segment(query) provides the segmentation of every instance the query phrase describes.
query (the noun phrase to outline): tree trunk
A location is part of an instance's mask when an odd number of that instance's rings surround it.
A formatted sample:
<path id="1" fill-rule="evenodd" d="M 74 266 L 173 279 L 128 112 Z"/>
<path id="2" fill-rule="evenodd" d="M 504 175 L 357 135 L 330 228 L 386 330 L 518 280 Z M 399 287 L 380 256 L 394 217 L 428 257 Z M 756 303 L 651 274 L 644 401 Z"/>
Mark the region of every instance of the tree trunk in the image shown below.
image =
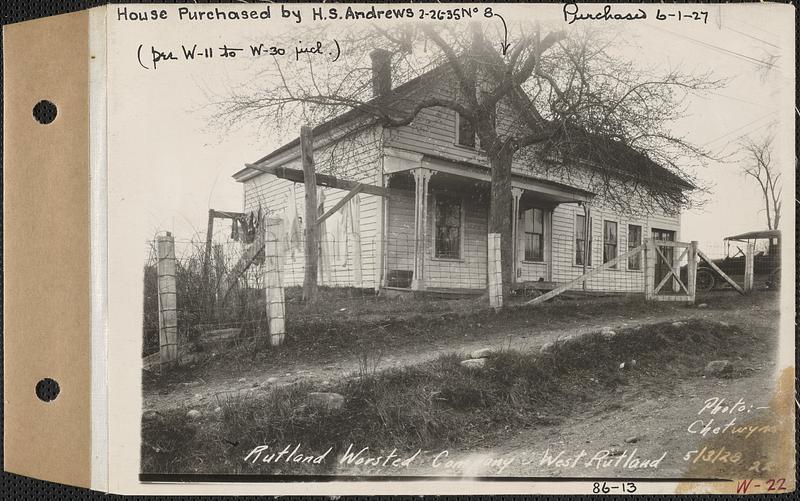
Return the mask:
<path id="1" fill-rule="evenodd" d="M 499 152 L 490 156 L 491 172 L 491 196 L 488 223 L 488 233 L 499 233 L 501 237 L 501 260 L 503 300 L 505 304 L 510 295 L 512 282 L 513 265 L 512 216 L 512 194 L 511 177 L 512 153 L 509 148 L 504 148 Z"/>

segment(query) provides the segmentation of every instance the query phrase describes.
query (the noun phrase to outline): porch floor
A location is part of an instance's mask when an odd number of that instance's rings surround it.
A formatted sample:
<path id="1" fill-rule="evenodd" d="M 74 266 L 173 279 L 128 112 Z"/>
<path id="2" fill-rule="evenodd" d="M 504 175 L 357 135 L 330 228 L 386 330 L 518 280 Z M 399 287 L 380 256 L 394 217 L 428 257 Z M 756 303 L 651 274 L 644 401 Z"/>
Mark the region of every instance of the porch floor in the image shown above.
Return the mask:
<path id="1" fill-rule="evenodd" d="M 430 297 L 448 298 L 453 299 L 467 297 L 472 297 L 479 296 L 485 293 L 487 289 L 481 288 L 444 288 L 430 287 L 423 290 L 414 290 L 410 288 L 392 287 L 382 287 L 382 290 L 389 296 L 400 296 L 409 294 L 413 294 Z"/>

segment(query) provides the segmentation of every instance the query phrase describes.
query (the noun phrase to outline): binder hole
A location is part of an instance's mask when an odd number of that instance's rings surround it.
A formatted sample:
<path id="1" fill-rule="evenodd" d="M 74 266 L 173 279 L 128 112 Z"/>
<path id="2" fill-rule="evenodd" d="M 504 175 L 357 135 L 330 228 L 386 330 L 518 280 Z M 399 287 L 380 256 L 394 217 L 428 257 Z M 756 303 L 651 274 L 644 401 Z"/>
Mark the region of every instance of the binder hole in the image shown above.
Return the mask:
<path id="1" fill-rule="evenodd" d="M 55 104 L 47 100 L 41 100 L 33 107 L 33 116 L 39 123 L 44 125 L 52 123 L 55 119 L 57 114 L 57 108 Z"/>
<path id="2" fill-rule="evenodd" d="M 45 402 L 49 402 L 56 399 L 60 391 L 59 385 L 55 380 L 48 378 L 44 378 L 37 383 L 36 388 L 36 394 L 39 399 Z"/>

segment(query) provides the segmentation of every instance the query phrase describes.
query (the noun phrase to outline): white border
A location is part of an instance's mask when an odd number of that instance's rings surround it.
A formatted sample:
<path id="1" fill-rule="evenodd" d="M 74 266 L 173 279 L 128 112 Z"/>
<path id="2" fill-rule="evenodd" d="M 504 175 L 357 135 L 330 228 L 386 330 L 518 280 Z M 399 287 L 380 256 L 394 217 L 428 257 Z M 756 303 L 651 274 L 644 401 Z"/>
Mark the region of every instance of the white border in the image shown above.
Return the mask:
<path id="1" fill-rule="evenodd" d="M 107 228 L 108 224 L 107 199 L 107 93 L 106 26 L 105 8 L 89 9 L 89 121 L 90 149 L 89 153 L 90 191 L 90 251 L 91 273 L 91 483 L 91 489 L 106 491 L 108 484 L 108 446 L 107 351 Z"/>

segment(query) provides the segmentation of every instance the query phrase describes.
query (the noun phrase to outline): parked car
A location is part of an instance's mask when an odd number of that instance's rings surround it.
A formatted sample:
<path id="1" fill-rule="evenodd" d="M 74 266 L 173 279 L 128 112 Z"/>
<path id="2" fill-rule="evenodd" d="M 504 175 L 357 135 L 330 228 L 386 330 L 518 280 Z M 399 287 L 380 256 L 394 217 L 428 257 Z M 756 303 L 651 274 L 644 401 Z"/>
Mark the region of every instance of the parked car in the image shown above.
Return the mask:
<path id="1" fill-rule="evenodd" d="M 771 289 L 779 288 L 780 282 L 780 259 L 781 235 L 779 230 L 764 230 L 749 232 L 724 238 L 726 253 L 725 258 L 713 259 L 714 264 L 724 273 L 739 284 L 743 282 L 745 270 L 745 253 L 747 246 L 750 242 L 756 243 L 756 253 L 754 257 L 754 287 L 763 287 Z M 728 286 L 727 281 L 702 259 L 698 264 L 696 287 L 698 291 L 707 291 Z M 681 276 L 686 278 L 686 266 L 681 269 Z"/>

